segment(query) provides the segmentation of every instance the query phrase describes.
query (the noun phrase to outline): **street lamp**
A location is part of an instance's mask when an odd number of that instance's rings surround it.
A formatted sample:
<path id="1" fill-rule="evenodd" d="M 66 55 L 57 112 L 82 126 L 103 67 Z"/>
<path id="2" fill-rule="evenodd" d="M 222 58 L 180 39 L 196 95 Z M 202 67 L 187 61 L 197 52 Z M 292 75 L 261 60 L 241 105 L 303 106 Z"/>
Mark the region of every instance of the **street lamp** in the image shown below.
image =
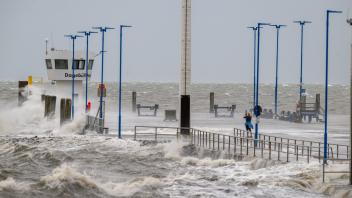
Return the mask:
<path id="1" fill-rule="evenodd" d="M 351 107 L 350 116 L 350 148 L 352 148 L 352 92 L 350 92 L 350 109 Z M 352 152 L 350 152 L 350 177 L 349 182 L 351 186 L 352 184 Z M 347 23 L 352 26 L 352 18 L 348 19 L 347 18 Z M 350 89 L 352 86 L 352 72 L 351 74 L 350 81 L 351 79 L 350 85 Z M 351 45 L 351 57 L 352 55 L 352 43 Z M 352 66 L 352 56 L 351 58 L 351 68 Z"/>
<path id="2" fill-rule="evenodd" d="M 99 32 L 89 31 L 80 31 L 77 33 L 81 33 L 85 35 L 86 37 L 86 65 L 85 63 L 86 71 L 86 78 L 85 95 L 85 109 L 87 113 L 88 110 L 88 67 L 89 59 L 88 55 L 89 49 L 89 36 L 94 33 L 98 33 Z"/>
<path id="3" fill-rule="evenodd" d="M 340 11 L 327 10 L 326 13 L 326 55 L 325 59 L 326 57 L 325 78 L 325 103 L 324 128 L 324 164 L 327 164 L 327 130 L 328 124 L 327 126 L 328 120 L 328 69 L 329 47 L 329 20 L 330 14 L 335 13 L 343 13 Z"/>
<path id="4" fill-rule="evenodd" d="M 115 28 L 107 27 L 94 27 L 91 29 L 99 29 L 102 34 L 102 43 L 101 58 L 102 56 L 101 63 L 101 76 L 100 93 L 100 101 L 99 114 L 99 118 L 102 119 L 103 119 L 103 107 L 102 109 L 103 101 L 103 93 L 104 73 L 104 52 L 105 54 L 104 47 L 104 36 L 106 31 L 110 29 L 114 29 Z"/>
<path id="5" fill-rule="evenodd" d="M 259 74 L 260 52 L 260 28 L 262 28 L 261 26 L 267 25 L 271 25 L 268 23 L 258 23 L 257 26 L 258 41 L 257 42 L 257 60 L 256 65 L 257 63 L 256 74 L 256 90 L 255 107 L 254 112 L 257 118 L 255 125 L 255 147 L 257 144 L 259 130 L 259 126 L 258 125 L 260 113 L 259 102 Z"/>
<path id="6" fill-rule="evenodd" d="M 121 118 L 122 120 L 121 113 L 121 106 L 122 100 L 121 102 L 122 96 L 122 44 L 123 32 L 123 28 L 128 28 L 133 26 L 124 25 L 120 25 L 120 57 L 119 74 L 119 109 L 118 126 L 118 137 L 121 138 Z"/>
<path id="7" fill-rule="evenodd" d="M 257 27 L 246 27 L 253 30 L 254 36 L 253 34 L 254 39 L 253 56 L 253 110 L 254 112 L 255 104 L 256 104 L 255 101 L 256 84 L 256 41 Z"/>
<path id="8" fill-rule="evenodd" d="M 72 99 L 71 97 L 72 103 L 71 109 L 72 113 L 72 120 L 74 120 L 74 90 L 75 86 L 74 88 L 75 72 L 74 74 L 75 68 L 75 40 L 79 37 L 83 37 L 79 35 L 65 35 L 65 37 L 67 37 L 71 39 L 72 41 L 72 49 L 73 47 L 72 52 Z"/>
<path id="9" fill-rule="evenodd" d="M 276 69 L 275 74 L 276 72 L 275 83 L 275 100 L 274 98 L 275 102 L 275 116 L 277 116 L 278 115 L 277 111 L 278 95 L 278 64 L 279 60 L 278 62 L 279 56 L 279 31 L 281 27 L 285 27 L 287 25 L 270 25 L 276 28 Z"/>
<path id="10" fill-rule="evenodd" d="M 303 75 L 303 39 L 304 25 L 312 22 L 308 21 L 294 21 L 294 23 L 296 23 L 300 25 L 301 29 L 301 45 L 300 49 L 301 47 L 300 59 L 301 57 L 300 62 L 300 85 L 299 96 L 299 100 L 301 103 L 302 91 Z"/>

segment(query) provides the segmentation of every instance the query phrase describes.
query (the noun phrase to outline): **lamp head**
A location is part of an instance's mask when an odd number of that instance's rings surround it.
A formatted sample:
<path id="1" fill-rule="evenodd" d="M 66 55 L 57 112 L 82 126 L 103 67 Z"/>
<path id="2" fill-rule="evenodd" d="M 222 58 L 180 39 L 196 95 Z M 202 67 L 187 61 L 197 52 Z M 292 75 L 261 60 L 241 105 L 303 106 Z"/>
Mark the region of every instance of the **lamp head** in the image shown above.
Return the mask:
<path id="1" fill-rule="evenodd" d="M 342 11 L 328 10 L 326 11 L 329 13 L 342 13 Z"/>

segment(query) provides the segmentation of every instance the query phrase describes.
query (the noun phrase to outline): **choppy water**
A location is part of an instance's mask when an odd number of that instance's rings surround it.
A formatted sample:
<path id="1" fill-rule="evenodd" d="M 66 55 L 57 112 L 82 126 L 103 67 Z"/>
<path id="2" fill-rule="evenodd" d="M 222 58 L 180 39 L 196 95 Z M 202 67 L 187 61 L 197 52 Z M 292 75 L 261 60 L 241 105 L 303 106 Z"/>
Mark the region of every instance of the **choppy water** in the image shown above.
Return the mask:
<path id="1" fill-rule="evenodd" d="M 36 91 L 22 107 L 17 107 L 17 84 L 10 82 L 0 82 L 0 103 L 4 107 L 0 112 L 0 197 L 324 197 L 332 195 L 338 197 L 348 197 L 352 195 L 348 190 L 338 191 L 329 182 L 321 184 L 321 168 L 317 161 L 307 164 L 303 162 L 280 163 L 250 158 L 240 161 L 229 159 L 213 158 L 204 151 L 175 142 L 160 144 L 143 144 L 126 139 L 120 140 L 114 137 L 91 135 L 77 135 L 83 125 L 84 117 L 78 113 L 75 122 L 60 128 L 57 118 L 53 120 L 43 119 L 43 107 L 40 101 L 40 94 Z M 250 104 L 251 85 L 212 85 L 201 84 L 192 86 L 192 126 L 222 133 L 231 133 L 233 127 L 243 128 L 241 114 Z M 177 84 L 143 83 L 135 83 L 124 85 L 124 101 L 123 134 L 131 133 L 134 125 L 152 125 L 177 126 L 177 122 L 163 122 L 163 114 L 161 110 L 158 117 L 138 117 L 129 111 L 131 107 L 130 98 L 132 90 L 138 92 L 138 100 L 143 104 L 160 104 L 161 109 L 177 109 L 178 103 Z M 348 131 L 348 110 L 345 106 L 349 100 L 349 89 L 345 86 L 333 86 L 329 88 L 336 97 L 332 97 L 331 108 L 332 115 L 329 121 L 331 142 L 347 143 Z M 310 125 L 289 123 L 273 120 L 262 120 L 260 132 L 312 139 L 322 138 L 322 125 L 315 123 Z M 216 120 L 208 111 L 208 97 L 210 90 L 216 93 L 216 103 L 227 105 L 236 103 L 239 109 L 234 119 L 221 118 Z M 116 85 L 108 84 L 107 113 L 108 124 L 113 134 L 116 127 Z M 293 109 L 296 96 L 296 86 L 283 86 L 281 108 Z M 265 106 L 271 106 L 271 86 L 263 86 L 262 99 Z M 323 88 L 319 86 L 312 86 L 309 92 L 313 93 Z M 347 178 L 346 174 L 341 174 L 329 179 Z M 95 84 L 90 84 L 90 92 L 95 94 Z M 96 103 L 93 98 L 93 109 Z"/>

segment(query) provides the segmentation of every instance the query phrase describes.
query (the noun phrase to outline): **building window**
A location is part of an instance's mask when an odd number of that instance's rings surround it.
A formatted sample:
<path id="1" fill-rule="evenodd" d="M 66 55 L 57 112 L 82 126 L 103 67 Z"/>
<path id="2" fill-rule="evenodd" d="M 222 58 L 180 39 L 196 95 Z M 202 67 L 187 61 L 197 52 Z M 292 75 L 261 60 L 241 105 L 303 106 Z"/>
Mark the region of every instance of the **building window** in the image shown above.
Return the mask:
<path id="1" fill-rule="evenodd" d="M 88 69 L 91 70 L 92 70 L 93 65 L 94 61 L 95 60 L 89 60 Z"/>
<path id="2" fill-rule="evenodd" d="M 75 60 L 74 63 L 74 69 L 84 70 L 85 66 L 85 60 Z"/>
<path id="3" fill-rule="evenodd" d="M 51 59 L 47 59 L 45 60 L 47 69 L 52 69 L 52 66 Z"/>
<path id="4" fill-rule="evenodd" d="M 55 59 L 55 69 L 66 69 L 67 71 L 68 67 L 68 61 L 65 59 Z"/>

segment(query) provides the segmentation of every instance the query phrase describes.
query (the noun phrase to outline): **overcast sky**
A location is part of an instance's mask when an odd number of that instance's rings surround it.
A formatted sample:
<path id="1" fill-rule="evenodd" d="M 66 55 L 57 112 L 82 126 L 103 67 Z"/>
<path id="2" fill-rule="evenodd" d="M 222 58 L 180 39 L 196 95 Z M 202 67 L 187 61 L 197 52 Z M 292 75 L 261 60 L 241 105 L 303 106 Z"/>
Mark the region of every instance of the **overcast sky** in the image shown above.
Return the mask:
<path id="1" fill-rule="evenodd" d="M 180 30 L 181 0 L 28 0 L 0 0 L 0 22 L 1 26 L 0 39 L 0 80 L 14 80 L 25 79 L 29 74 L 46 77 L 46 70 L 44 64 L 45 45 L 44 38 L 50 38 L 50 44 L 59 49 L 70 49 L 71 45 L 64 34 L 74 33 L 79 30 L 89 30 L 93 26 L 105 25 L 115 27 L 121 24 L 133 25 L 134 27 L 126 31 L 124 71 L 124 81 L 135 82 L 178 82 L 179 78 L 180 58 Z M 351 27 L 346 24 L 346 17 L 352 17 L 352 0 L 192 0 L 192 82 L 217 83 L 252 83 L 253 53 L 253 32 L 245 27 L 261 22 L 279 23 L 289 25 L 281 30 L 280 49 L 280 74 L 279 79 L 281 83 L 295 83 L 299 81 L 300 30 L 299 25 L 291 23 L 295 20 L 309 20 L 314 23 L 305 26 L 304 59 L 304 83 L 323 83 L 325 67 L 325 9 L 343 10 L 343 14 L 331 16 L 330 47 L 330 83 L 349 83 L 350 60 Z M 276 30 L 272 27 L 265 27 L 262 32 L 261 52 L 261 82 L 268 83 L 274 83 Z M 106 33 L 106 51 L 105 71 L 106 81 L 117 81 L 119 33 L 117 29 Z M 92 36 L 91 49 L 97 52 L 100 50 L 101 34 Z M 100 59 L 96 59 L 94 67 L 93 80 L 98 81 L 100 74 Z M 84 49 L 84 40 L 78 40 L 77 44 L 79 49 Z"/>

